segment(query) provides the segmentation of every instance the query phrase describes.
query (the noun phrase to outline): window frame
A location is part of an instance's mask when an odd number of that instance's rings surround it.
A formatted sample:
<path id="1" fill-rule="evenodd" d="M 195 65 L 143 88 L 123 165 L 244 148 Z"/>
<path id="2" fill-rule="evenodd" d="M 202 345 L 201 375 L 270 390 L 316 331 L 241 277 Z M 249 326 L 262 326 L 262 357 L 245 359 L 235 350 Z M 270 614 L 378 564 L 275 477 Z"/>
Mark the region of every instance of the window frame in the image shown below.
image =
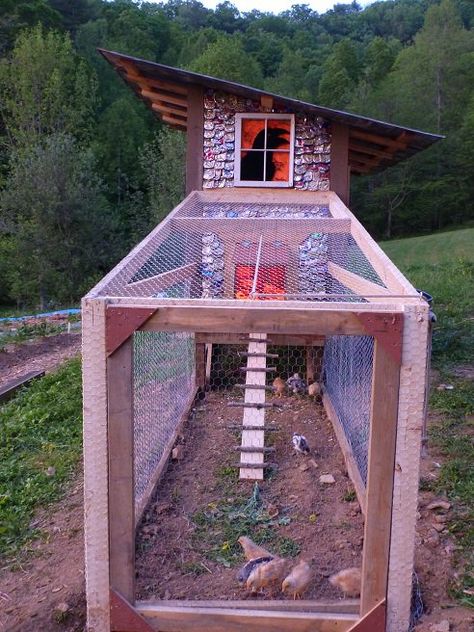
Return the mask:
<path id="1" fill-rule="evenodd" d="M 234 186 L 246 187 L 293 188 L 294 170 L 294 149 L 295 127 L 295 115 L 282 113 L 235 113 L 235 141 L 234 164 Z M 284 151 L 289 153 L 289 177 L 288 181 L 241 180 L 241 153 L 242 149 L 241 145 L 242 137 L 242 121 L 246 119 L 281 119 L 290 121 L 290 132 L 289 149 Z M 262 151 L 266 154 L 270 150 L 266 149 L 260 150 L 243 150 L 246 151 Z"/>

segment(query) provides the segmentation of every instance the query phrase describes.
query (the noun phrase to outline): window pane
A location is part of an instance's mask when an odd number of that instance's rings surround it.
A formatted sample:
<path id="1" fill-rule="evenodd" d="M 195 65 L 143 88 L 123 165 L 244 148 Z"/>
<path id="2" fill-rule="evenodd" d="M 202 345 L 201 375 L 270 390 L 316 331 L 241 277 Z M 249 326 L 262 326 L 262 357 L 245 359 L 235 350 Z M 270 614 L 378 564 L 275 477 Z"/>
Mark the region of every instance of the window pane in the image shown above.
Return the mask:
<path id="1" fill-rule="evenodd" d="M 289 166 L 290 156 L 289 152 L 275 151 L 267 151 L 266 178 L 267 181 L 289 181 Z"/>
<path id="2" fill-rule="evenodd" d="M 265 119 L 242 119 L 241 144 L 242 149 L 254 148 L 255 149 L 263 149 L 265 145 Z"/>
<path id="3" fill-rule="evenodd" d="M 241 169 L 240 176 L 241 180 L 252 181 L 264 181 L 264 151 L 249 151 L 247 152 L 242 152 L 241 157 Z"/>
<path id="4" fill-rule="evenodd" d="M 269 119 L 267 123 L 268 124 L 267 137 L 267 149 L 273 149 L 280 148 L 289 149 L 291 120 L 282 119 Z"/>

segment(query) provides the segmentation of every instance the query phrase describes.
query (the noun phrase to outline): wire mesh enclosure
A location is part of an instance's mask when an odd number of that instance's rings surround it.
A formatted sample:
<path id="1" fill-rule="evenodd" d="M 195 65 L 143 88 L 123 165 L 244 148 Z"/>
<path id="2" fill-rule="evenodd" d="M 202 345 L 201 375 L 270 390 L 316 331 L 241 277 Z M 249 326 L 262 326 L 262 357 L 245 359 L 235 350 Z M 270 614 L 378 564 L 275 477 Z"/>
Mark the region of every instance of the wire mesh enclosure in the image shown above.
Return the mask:
<path id="1" fill-rule="evenodd" d="M 84 299 L 84 362 L 86 481 L 86 529 L 89 607 L 92 617 L 109 621 L 97 629 L 120 629 L 119 612 L 142 616 L 152 629 L 169 630 L 202 628 L 203 607 L 214 629 L 228 625 L 230 630 L 259 627 L 258 611 L 269 618 L 265 629 L 278 629 L 279 622 L 297 631 L 314 622 L 315 629 L 346 630 L 373 611 L 387 618 L 389 632 L 400 632 L 409 614 L 412 558 L 406 546 L 407 530 L 413 532 L 416 513 L 416 476 L 423 412 L 429 306 L 371 240 L 357 221 L 334 194 L 279 192 L 277 202 L 270 191 L 238 191 L 194 192 Z M 180 499 L 185 489 L 178 476 L 186 468 L 189 489 L 215 487 L 215 482 L 203 481 L 212 455 L 226 481 L 224 506 L 252 481 L 263 481 L 268 491 L 285 479 L 267 475 L 281 467 L 296 428 L 319 440 L 331 436 L 348 475 L 346 493 L 352 503 L 354 490 L 363 513 L 363 546 L 360 551 L 362 580 L 361 599 L 342 604 L 336 599 L 323 605 L 313 596 L 292 607 L 285 599 L 220 603 L 218 590 L 205 607 L 192 600 L 177 604 L 160 592 L 159 601 L 140 601 L 155 596 L 135 565 L 136 529 L 160 534 L 158 540 L 168 543 L 166 492 Z M 211 508 L 211 518 L 185 512 L 183 535 L 190 529 L 206 535 L 207 521 L 228 510 Z M 185 573 L 207 572 L 205 560 L 185 559 L 177 560 Z M 193 467 L 183 459 L 183 445 L 190 456 L 199 443 L 203 452 Z M 146 546 L 140 541 L 140 562 L 153 570 Z M 289 553 L 289 542 L 276 538 L 273 545 Z M 307 550 L 320 556 L 316 537 Z M 151 578 L 149 583 L 161 591 L 164 583 Z M 235 541 L 220 543 L 234 552 Z M 286 498 L 292 494 L 281 486 L 279 494 Z M 313 474 L 315 487 L 321 485 L 318 472 Z"/>

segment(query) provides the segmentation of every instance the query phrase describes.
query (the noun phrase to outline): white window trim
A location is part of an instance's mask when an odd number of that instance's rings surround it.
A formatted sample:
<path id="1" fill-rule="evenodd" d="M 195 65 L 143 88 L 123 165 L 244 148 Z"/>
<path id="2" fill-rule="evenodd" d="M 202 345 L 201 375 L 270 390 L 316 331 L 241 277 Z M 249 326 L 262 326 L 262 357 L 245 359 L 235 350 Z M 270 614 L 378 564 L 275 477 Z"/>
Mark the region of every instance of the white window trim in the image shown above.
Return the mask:
<path id="1" fill-rule="evenodd" d="M 235 113 L 235 131 L 234 186 L 245 187 L 293 188 L 294 166 L 294 147 L 295 125 L 295 114 L 269 113 Z M 289 181 L 257 181 L 241 180 L 240 175 L 241 159 L 240 161 L 242 121 L 244 119 L 279 119 L 290 120 L 289 161 Z"/>

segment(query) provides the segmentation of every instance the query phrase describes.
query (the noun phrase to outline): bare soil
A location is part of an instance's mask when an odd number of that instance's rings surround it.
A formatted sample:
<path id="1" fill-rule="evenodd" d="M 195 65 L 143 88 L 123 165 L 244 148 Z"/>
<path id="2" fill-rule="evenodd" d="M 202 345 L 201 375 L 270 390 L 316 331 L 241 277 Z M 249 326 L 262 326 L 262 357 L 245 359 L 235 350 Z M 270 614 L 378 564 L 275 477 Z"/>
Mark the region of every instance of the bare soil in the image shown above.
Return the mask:
<path id="1" fill-rule="evenodd" d="M 65 361 L 78 355 L 81 350 L 81 335 L 77 333 L 64 333 L 56 335 L 44 337 L 16 344 L 6 345 L 7 349 L 0 352 L 0 385 L 35 370 L 53 371 Z"/>
<path id="2" fill-rule="evenodd" d="M 247 596 L 236 580 L 237 569 L 244 560 L 242 555 L 236 567 L 226 568 L 222 563 L 209 558 L 208 554 L 215 541 L 203 542 L 201 534 L 197 539 L 194 517 L 198 512 L 208 512 L 224 501 L 231 504 L 235 498 L 250 498 L 254 485 L 253 481 L 228 480 L 230 466 L 239 462 L 239 453 L 233 449 L 239 442 L 239 437 L 228 426 L 233 423 L 241 423 L 242 409 L 227 407 L 228 401 L 239 398 L 236 393 L 209 393 L 201 410 L 189 420 L 183 430 L 184 458 L 169 467 L 156 496 L 145 513 L 137 538 L 137 598 L 206 599 L 241 599 Z M 276 450 L 267 460 L 276 463 L 276 471 L 259 485 L 262 503 L 289 523 L 275 526 L 278 535 L 295 541 L 302 550 L 298 558 L 312 559 L 316 578 L 306 598 L 339 598 L 343 595 L 326 581 L 329 575 L 347 567 L 360 566 L 363 537 L 363 519 L 357 502 L 348 502 L 342 499 L 354 490 L 349 479 L 331 426 L 322 407 L 309 399 L 294 397 L 281 398 L 282 408 L 266 413 L 266 423 L 280 428 L 277 432 L 267 433 L 267 437 Z M 294 451 L 291 440 L 294 431 L 303 433 L 311 446 L 311 456 L 303 456 Z M 323 474 L 333 474 L 335 484 L 320 484 L 319 477 Z M 189 569 L 204 569 L 199 576 Z"/>

